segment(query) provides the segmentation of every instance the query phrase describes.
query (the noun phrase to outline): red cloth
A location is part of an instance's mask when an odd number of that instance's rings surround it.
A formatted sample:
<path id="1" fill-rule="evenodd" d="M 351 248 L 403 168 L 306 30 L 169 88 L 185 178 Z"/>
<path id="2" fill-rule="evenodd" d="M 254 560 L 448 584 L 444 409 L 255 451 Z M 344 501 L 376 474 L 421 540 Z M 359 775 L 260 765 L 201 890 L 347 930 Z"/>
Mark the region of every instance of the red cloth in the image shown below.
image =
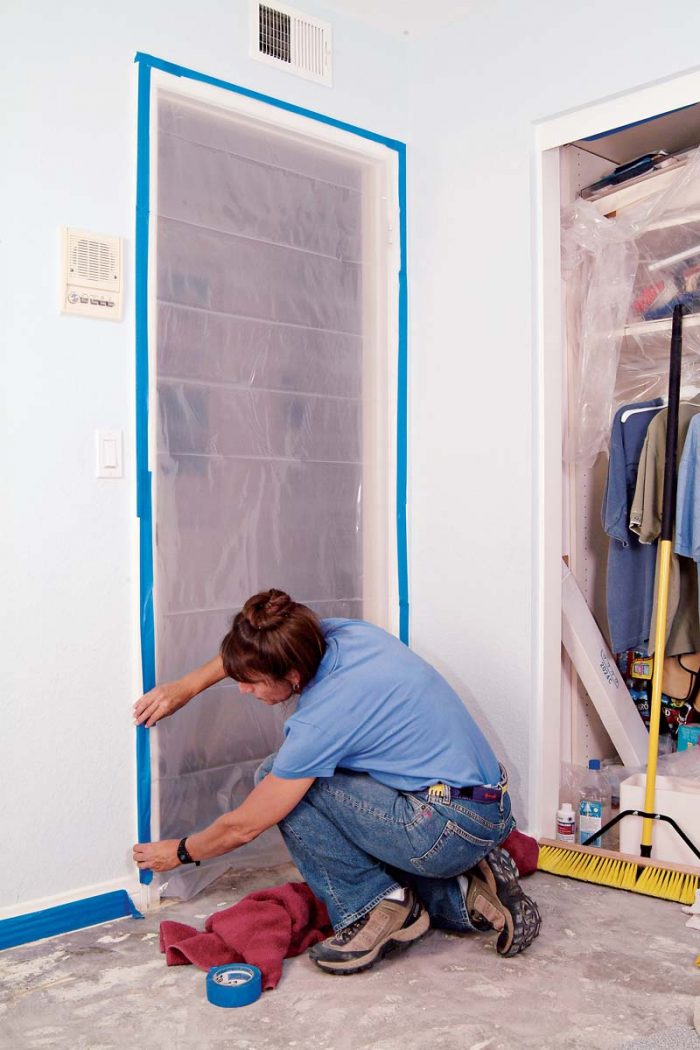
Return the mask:
<path id="1" fill-rule="evenodd" d="M 264 990 L 274 989 L 279 982 L 284 958 L 298 955 L 332 933 L 325 905 L 316 898 L 305 883 L 287 883 L 280 886 L 252 893 L 233 906 L 216 912 L 207 918 L 204 932 L 182 923 L 167 920 L 160 923 L 160 951 L 165 953 L 167 965 L 182 965 L 192 963 L 203 969 L 235 962 L 245 962 L 261 969 Z"/>
<path id="2" fill-rule="evenodd" d="M 501 845 L 511 856 L 517 865 L 520 876 L 532 874 L 537 868 L 539 845 L 535 839 L 522 833 L 515 828 Z"/>

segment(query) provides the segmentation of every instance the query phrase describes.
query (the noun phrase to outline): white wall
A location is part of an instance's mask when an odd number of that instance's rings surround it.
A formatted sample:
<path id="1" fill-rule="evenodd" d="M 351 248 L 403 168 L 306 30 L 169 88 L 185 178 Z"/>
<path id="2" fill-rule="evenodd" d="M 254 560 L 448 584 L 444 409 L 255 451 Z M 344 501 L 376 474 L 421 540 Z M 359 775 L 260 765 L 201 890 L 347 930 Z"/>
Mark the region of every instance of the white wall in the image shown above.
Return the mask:
<path id="1" fill-rule="evenodd" d="M 402 48 L 390 39 L 335 14 L 335 87 L 330 90 L 247 59 L 247 3 L 124 0 L 116 9 L 76 0 L 65 6 L 14 1 L 3 6 L 2 264 L 4 358 L 2 384 L 6 405 L 0 442 L 5 503 L 3 538 L 2 724 L 0 728 L 4 862 L 0 872 L 0 906 L 41 905 L 46 897 L 80 897 L 107 882 L 123 886 L 131 873 L 130 847 L 136 836 L 134 735 L 129 711 L 139 692 L 138 616 L 134 460 L 133 237 L 134 226 L 136 109 L 134 54 L 140 50 L 400 139 L 406 136 L 405 118 L 395 86 L 401 79 Z M 60 316 L 57 311 L 58 229 L 64 224 L 126 238 L 127 299 L 124 322 L 117 324 Z M 96 428 L 125 430 L 126 477 L 121 481 L 94 478 L 93 432 Z"/>
<path id="2" fill-rule="evenodd" d="M 476 2 L 468 19 L 411 44 L 409 102 L 413 117 L 409 171 L 411 329 L 410 482 L 412 644 L 445 670 L 466 699 L 472 692 L 484 727 L 510 768 L 516 812 L 523 822 L 535 814 L 534 781 L 538 750 L 531 738 L 536 704 L 535 664 L 541 643 L 535 632 L 537 563 L 536 466 L 532 451 L 538 422 L 534 318 L 535 243 L 532 229 L 534 122 L 689 69 L 699 63 L 700 6 L 690 0 L 660 7 L 649 0 L 563 4 L 551 0 Z"/>

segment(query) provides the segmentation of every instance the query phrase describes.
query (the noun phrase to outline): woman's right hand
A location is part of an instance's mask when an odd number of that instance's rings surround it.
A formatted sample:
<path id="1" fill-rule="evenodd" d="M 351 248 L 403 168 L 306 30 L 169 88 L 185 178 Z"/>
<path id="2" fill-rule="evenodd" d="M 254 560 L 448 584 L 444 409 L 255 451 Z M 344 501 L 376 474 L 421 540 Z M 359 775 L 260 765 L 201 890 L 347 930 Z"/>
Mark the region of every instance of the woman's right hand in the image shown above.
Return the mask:
<path id="1" fill-rule="evenodd" d="M 180 679 L 173 682 L 160 684 L 141 697 L 134 706 L 133 712 L 136 725 L 145 724 L 145 728 L 150 728 L 162 719 L 174 713 L 186 704 L 193 696 Z"/>

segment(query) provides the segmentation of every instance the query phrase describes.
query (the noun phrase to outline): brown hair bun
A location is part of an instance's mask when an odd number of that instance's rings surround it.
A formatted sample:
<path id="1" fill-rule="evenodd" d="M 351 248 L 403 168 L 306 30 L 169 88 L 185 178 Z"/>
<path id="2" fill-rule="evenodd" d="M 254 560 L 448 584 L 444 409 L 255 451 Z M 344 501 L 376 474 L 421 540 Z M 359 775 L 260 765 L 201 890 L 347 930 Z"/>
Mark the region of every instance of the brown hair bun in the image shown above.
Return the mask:
<path id="1" fill-rule="evenodd" d="M 241 614 L 254 629 L 265 631 L 281 627 L 285 619 L 289 617 L 297 603 L 293 602 L 287 593 L 272 588 L 271 590 L 255 595 L 248 599 L 241 610 Z"/>
<path id="2" fill-rule="evenodd" d="M 280 680 L 287 679 L 291 672 L 298 672 L 300 679 L 300 688 L 304 687 L 315 675 L 325 650 L 326 645 L 319 619 L 313 611 L 306 606 L 291 599 L 289 595 L 277 588 L 251 596 L 233 620 L 231 628 L 222 641 L 220 650 L 226 674 L 236 681 L 250 683 L 265 679 Z"/>

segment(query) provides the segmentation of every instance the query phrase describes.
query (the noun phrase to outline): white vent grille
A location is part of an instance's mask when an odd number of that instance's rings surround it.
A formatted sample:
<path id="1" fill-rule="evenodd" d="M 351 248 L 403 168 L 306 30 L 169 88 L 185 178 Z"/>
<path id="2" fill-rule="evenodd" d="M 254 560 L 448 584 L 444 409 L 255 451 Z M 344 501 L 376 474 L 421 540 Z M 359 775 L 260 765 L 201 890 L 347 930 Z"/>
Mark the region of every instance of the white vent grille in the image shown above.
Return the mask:
<path id="1" fill-rule="evenodd" d="M 329 23 L 306 15 L 287 6 L 262 4 L 255 0 L 252 6 L 251 52 L 253 57 L 261 61 L 278 66 L 298 75 L 330 86 L 332 82 L 331 55 L 331 27 Z"/>
<path id="2" fill-rule="evenodd" d="M 286 62 L 291 62 L 290 34 L 291 24 L 290 15 L 265 5 L 259 5 L 259 31 L 258 35 L 259 49 L 261 54 Z"/>

